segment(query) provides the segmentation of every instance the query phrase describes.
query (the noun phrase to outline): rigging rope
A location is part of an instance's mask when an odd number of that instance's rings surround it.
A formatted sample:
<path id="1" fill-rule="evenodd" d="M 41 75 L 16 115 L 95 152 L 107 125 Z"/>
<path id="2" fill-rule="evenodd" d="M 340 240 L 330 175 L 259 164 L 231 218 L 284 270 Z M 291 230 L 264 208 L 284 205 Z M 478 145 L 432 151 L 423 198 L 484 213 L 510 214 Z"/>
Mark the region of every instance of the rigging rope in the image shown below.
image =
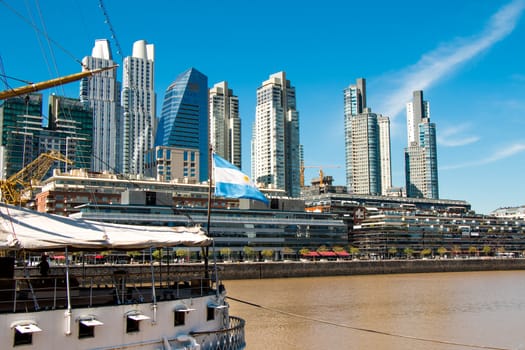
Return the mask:
<path id="1" fill-rule="evenodd" d="M 54 40 L 46 33 L 39 28 L 31 21 L 26 18 L 4 0 L 0 0 L 0 2 L 18 17 L 22 20 L 27 24 L 31 26 L 35 31 L 44 36 L 47 40 L 55 45 L 66 54 L 71 57 L 71 58 L 82 66 L 84 67 L 83 63 L 78 59 L 69 51 L 62 46 L 56 41 Z"/>
<path id="2" fill-rule="evenodd" d="M 500 350 L 511 350 L 510 348 L 506 348 L 471 344 L 435 339 L 425 338 L 414 336 L 399 334 L 391 332 L 377 330 L 353 326 L 315 318 L 284 311 L 268 307 L 262 305 L 228 296 L 227 297 L 228 299 L 268 311 L 277 313 L 291 317 L 298 318 L 306 320 L 330 325 L 362 332 L 364 332 L 393 337 L 414 340 L 431 343 L 440 344 L 477 349 Z"/>

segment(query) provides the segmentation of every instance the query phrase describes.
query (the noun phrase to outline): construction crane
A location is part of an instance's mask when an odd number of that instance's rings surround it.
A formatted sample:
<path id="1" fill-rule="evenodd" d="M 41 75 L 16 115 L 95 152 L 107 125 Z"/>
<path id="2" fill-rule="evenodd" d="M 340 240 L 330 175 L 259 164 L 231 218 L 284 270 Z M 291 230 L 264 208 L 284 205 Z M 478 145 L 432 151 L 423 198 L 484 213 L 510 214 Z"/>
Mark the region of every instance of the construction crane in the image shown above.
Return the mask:
<path id="1" fill-rule="evenodd" d="M 336 165 L 313 166 L 308 166 L 302 165 L 300 167 L 300 186 L 304 188 L 304 174 L 305 168 L 314 168 L 319 169 L 319 186 L 322 187 L 324 186 L 323 179 L 324 179 L 324 175 L 323 168 L 340 168 L 340 166 Z"/>
<path id="2" fill-rule="evenodd" d="M 16 88 L 3 91 L 0 91 L 0 100 L 2 100 L 18 96 L 25 94 L 42 90 L 52 87 L 66 84 L 72 82 L 77 81 L 89 76 L 100 73 L 104 71 L 112 69 L 116 69 L 118 65 L 113 66 L 101 68 L 91 70 L 87 70 L 82 72 L 69 75 L 41 82 L 31 84 Z"/>
<path id="3" fill-rule="evenodd" d="M 9 204 L 16 204 L 16 205 L 24 203 L 29 199 L 22 194 L 31 189 L 33 184 L 42 180 L 55 161 L 65 162 L 69 164 L 74 163 L 59 152 L 54 150 L 51 150 L 46 153 L 42 153 L 35 159 L 19 171 L 5 180 L 0 180 L 0 189 L 2 201 Z"/>

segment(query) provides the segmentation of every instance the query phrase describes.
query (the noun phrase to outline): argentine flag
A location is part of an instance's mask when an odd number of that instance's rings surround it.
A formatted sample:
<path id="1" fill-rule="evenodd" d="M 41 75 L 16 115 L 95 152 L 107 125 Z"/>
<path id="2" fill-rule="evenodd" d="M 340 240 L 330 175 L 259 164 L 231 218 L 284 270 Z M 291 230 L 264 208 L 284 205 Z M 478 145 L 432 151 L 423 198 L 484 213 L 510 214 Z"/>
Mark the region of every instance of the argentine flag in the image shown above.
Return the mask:
<path id="1" fill-rule="evenodd" d="M 213 152 L 213 165 L 215 185 L 215 196 L 230 198 L 243 198 L 261 201 L 268 205 L 269 201 L 259 189 L 255 185 L 248 176 L 243 173 L 235 166 Z"/>

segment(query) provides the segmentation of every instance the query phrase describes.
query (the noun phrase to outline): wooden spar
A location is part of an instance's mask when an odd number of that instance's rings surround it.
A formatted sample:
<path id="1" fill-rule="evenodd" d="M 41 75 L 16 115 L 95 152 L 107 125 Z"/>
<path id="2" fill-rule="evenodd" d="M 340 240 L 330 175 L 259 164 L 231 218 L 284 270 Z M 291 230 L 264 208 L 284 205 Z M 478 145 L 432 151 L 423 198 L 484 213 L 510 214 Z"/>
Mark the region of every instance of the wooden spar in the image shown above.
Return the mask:
<path id="1" fill-rule="evenodd" d="M 17 88 L 12 89 L 3 91 L 0 92 L 0 100 L 2 100 L 14 97 L 25 94 L 42 90 L 52 87 L 66 84 L 72 82 L 77 81 L 85 77 L 100 73 L 104 71 L 112 69 L 116 69 L 119 65 L 114 65 L 114 66 L 95 69 L 93 70 L 89 70 L 57 78 L 46 81 L 35 83 Z"/>

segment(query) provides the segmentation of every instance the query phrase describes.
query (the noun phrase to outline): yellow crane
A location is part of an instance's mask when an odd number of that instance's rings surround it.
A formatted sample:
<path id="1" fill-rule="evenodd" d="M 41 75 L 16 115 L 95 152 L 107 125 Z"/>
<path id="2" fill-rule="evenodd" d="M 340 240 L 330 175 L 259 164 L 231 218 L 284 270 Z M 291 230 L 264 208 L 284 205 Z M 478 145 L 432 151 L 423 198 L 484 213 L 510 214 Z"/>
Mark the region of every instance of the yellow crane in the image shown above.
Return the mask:
<path id="1" fill-rule="evenodd" d="M 15 174 L 4 180 L 0 180 L 0 190 L 1 200 L 9 204 L 22 204 L 28 200 L 27 196 L 22 195 L 26 192 L 31 189 L 32 183 L 41 181 L 43 177 L 51 167 L 55 161 L 66 162 L 68 165 L 73 163 L 59 152 L 53 150 L 46 153 L 42 153 L 34 160 Z M 118 65 L 95 69 L 87 69 L 81 72 L 41 82 L 35 83 L 12 89 L 0 91 L 0 100 L 7 99 L 61 85 L 80 80 L 87 77 L 112 69 L 116 69 Z"/>
<path id="2" fill-rule="evenodd" d="M 40 182 L 51 167 L 55 161 L 65 162 L 72 165 L 72 161 L 68 159 L 59 152 L 54 150 L 51 150 L 46 153 L 42 153 L 35 159 L 19 171 L 5 180 L 0 180 L 0 186 L 1 198 L 5 203 L 18 205 L 24 203 L 29 199 L 23 194 L 32 188 L 33 183 Z"/>
<path id="3" fill-rule="evenodd" d="M 323 181 L 324 175 L 323 168 L 340 168 L 340 166 L 336 165 L 313 166 L 306 166 L 302 164 L 300 167 L 300 186 L 304 188 L 304 174 L 305 168 L 314 168 L 319 169 L 319 186 L 322 187 L 324 186 Z"/>

